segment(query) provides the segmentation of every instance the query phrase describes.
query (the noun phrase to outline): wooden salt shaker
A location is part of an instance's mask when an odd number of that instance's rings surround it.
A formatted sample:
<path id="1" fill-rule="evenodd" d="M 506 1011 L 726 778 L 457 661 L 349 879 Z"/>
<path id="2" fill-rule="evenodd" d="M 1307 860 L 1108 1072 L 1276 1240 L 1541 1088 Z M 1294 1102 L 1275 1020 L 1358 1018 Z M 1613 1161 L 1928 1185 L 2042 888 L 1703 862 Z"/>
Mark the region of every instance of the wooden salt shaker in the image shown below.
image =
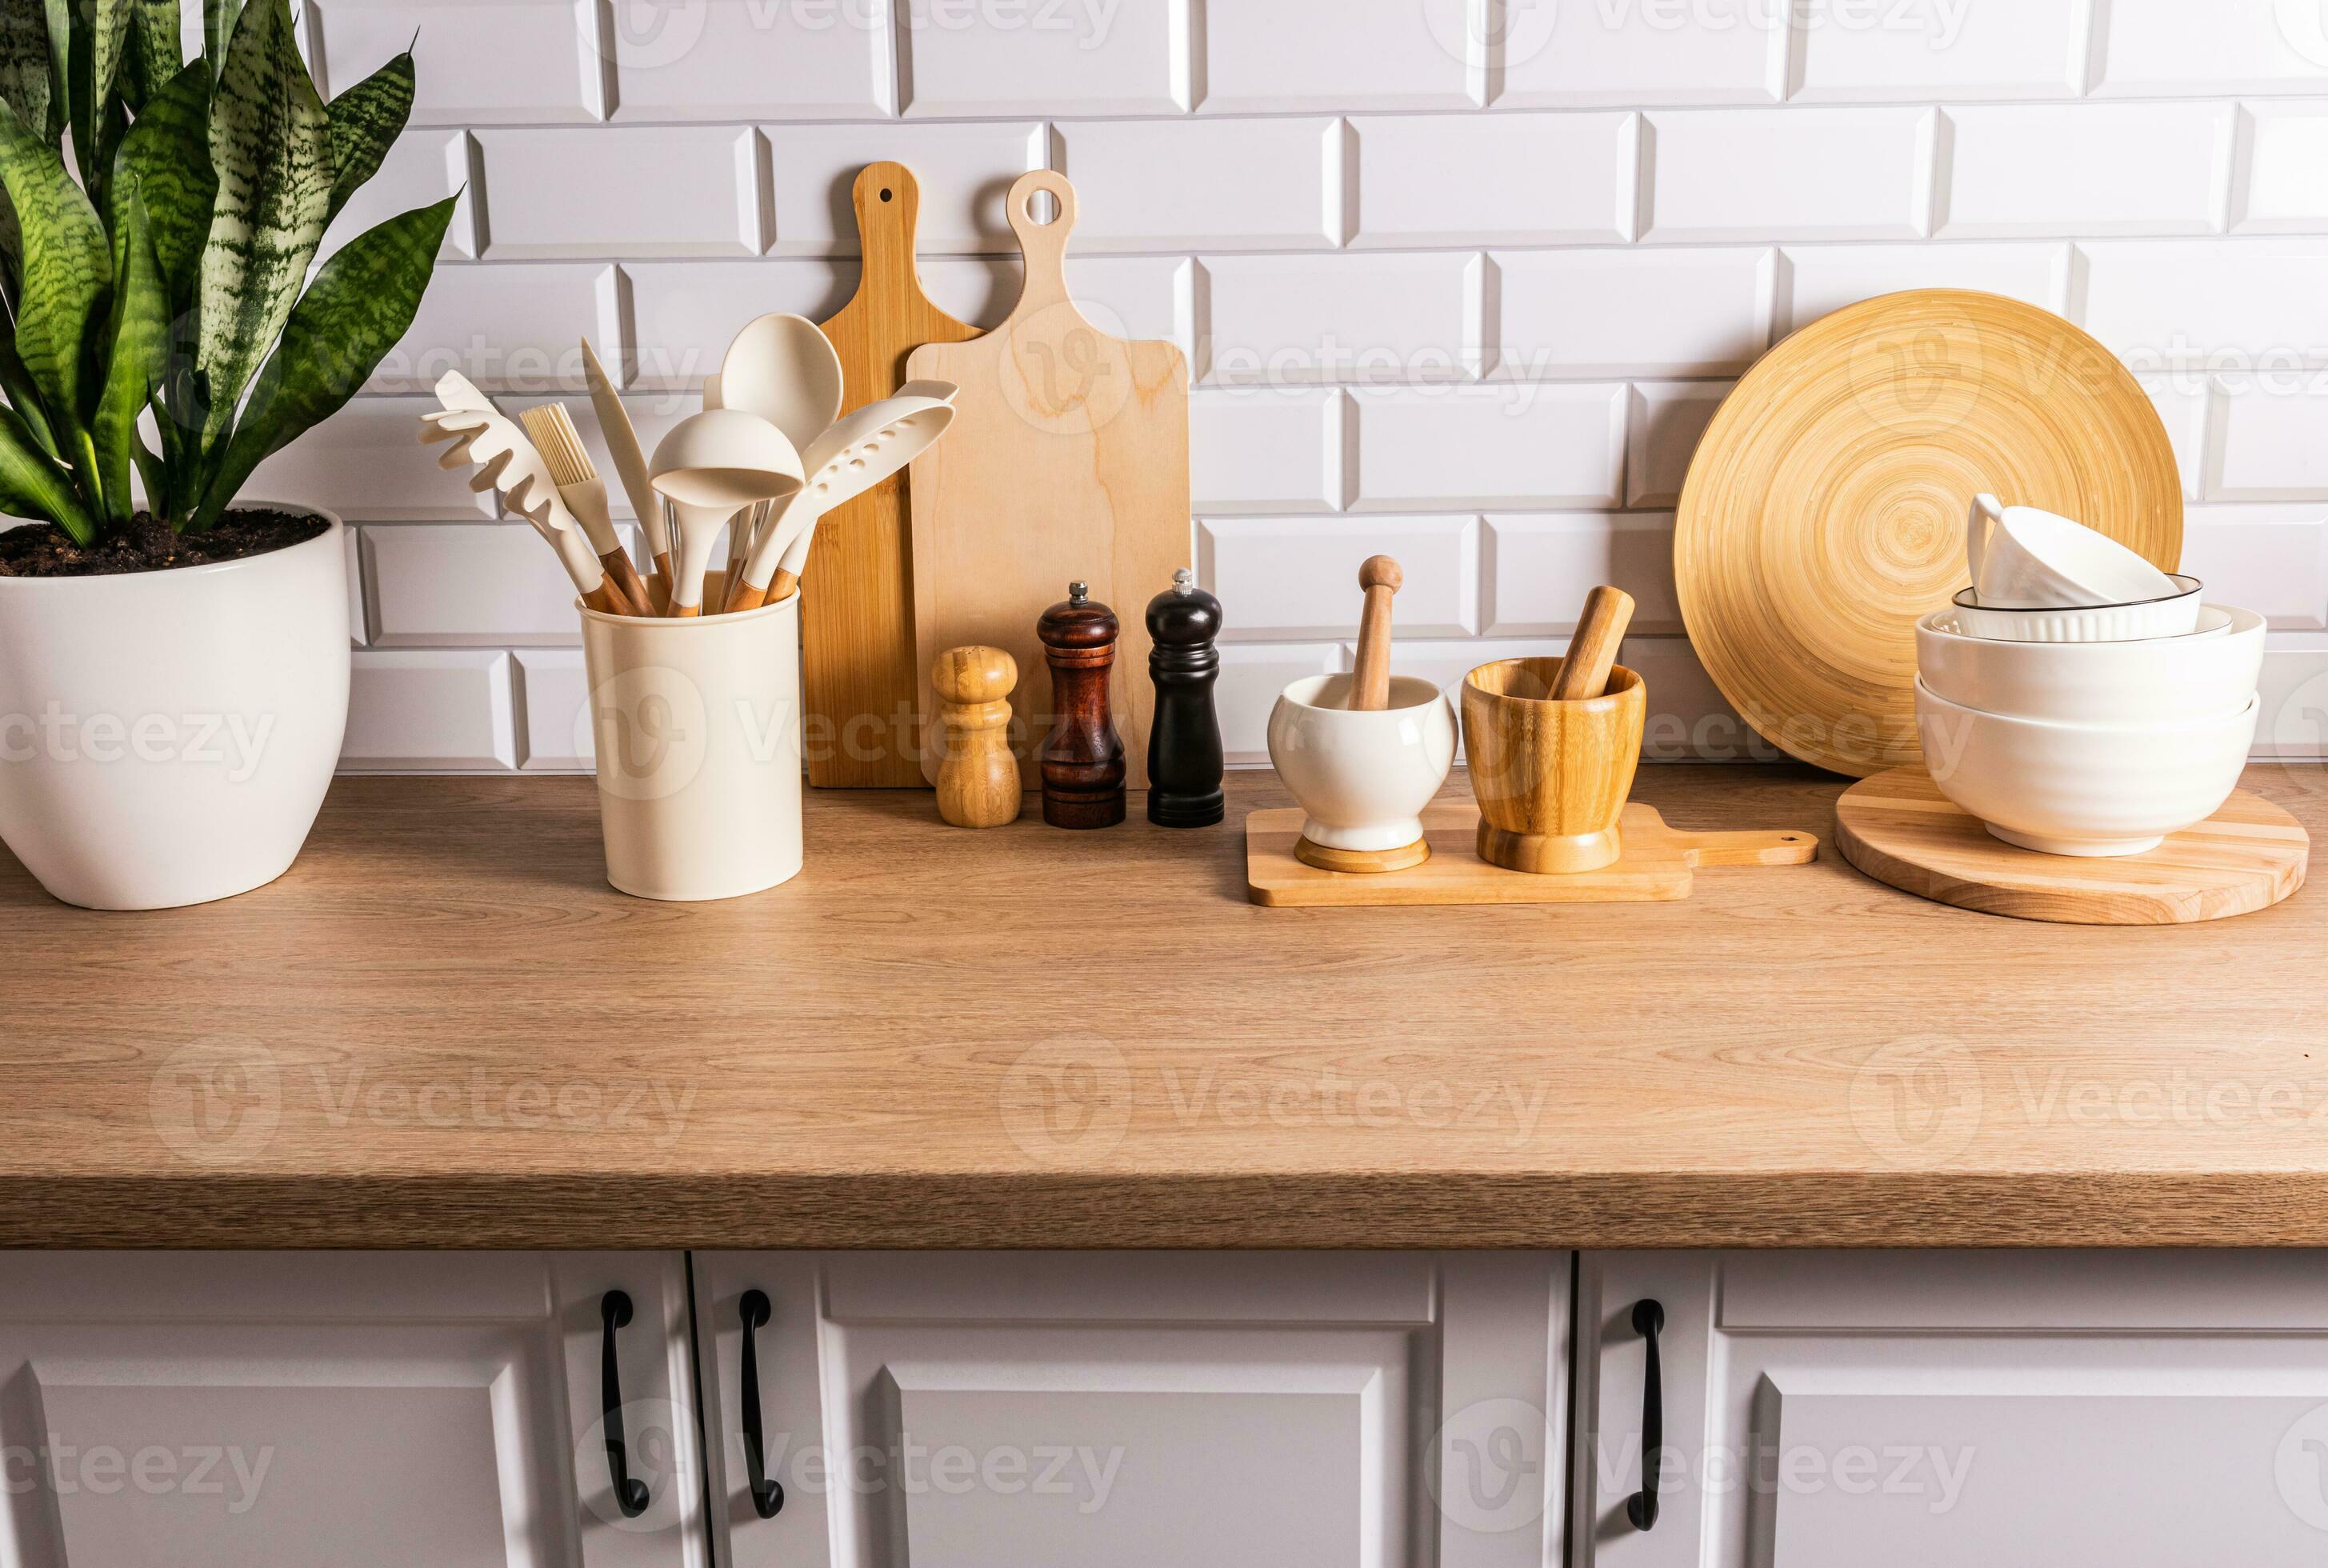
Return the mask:
<path id="1" fill-rule="evenodd" d="M 1012 711 L 1009 699 L 1019 678 L 1016 660 L 1004 650 L 981 645 L 947 650 L 933 664 L 931 680 L 938 701 L 943 748 L 935 783 L 938 809 L 943 821 L 954 826 L 977 829 L 1004 825 L 1016 820 L 1021 809 L 1021 772 L 1008 740 Z"/>
<path id="2" fill-rule="evenodd" d="M 1173 587 L 1151 599 L 1145 615 L 1152 645 L 1149 663 L 1156 700 L 1150 738 L 1148 816 L 1152 824 L 1192 829 L 1221 822 L 1225 815 L 1225 750 L 1213 696 L 1221 662 L 1216 642 L 1222 627 L 1222 607 L 1216 597 L 1197 587 L 1192 570 L 1177 569 Z"/>
<path id="3" fill-rule="evenodd" d="M 1104 828 L 1125 821 L 1126 749 L 1110 718 L 1109 681 L 1121 626 L 1112 609 L 1089 598 L 1086 583 L 1071 583 L 1068 599 L 1044 612 L 1037 630 L 1052 671 L 1054 724 L 1039 752 L 1045 822 L 1054 826 L 1073 829 Z"/>

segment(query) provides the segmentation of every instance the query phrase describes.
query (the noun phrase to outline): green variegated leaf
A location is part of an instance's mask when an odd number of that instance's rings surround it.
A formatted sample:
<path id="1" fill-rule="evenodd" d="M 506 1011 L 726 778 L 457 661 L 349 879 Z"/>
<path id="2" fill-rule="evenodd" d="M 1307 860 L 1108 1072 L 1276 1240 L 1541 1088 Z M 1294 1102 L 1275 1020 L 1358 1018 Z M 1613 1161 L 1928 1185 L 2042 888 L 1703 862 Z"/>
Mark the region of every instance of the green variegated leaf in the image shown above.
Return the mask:
<path id="1" fill-rule="evenodd" d="M 70 0 L 42 0 L 51 57 L 51 88 L 46 130 L 48 140 L 61 146 L 63 131 L 70 122 L 70 108 L 71 8 Z"/>
<path id="2" fill-rule="evenodd" d="M 239 14 L 243 8 L 243 0 L 204 0 L 204 53 L 212 64 L 214 73 L 220 70 L 237 30 Z"/>
<path id="3" fill-rule="evenodd" d="M 122 95 L 131 110 L 139 111 L 179 73 L 184 66 L 180 0 L 131 0 L 132 13 L 126 59 L 122 74 Z"/>
<path id="4" fill-rule="evenodd" d="M 91 429 L 107 514 L 113 522 L 128 522 L 132 514 L 130 477 L 133 457 L 139 446 L 136 424 L 162 380 L 171 350 L 171 316 L 143 202 L 134 193 L 126 200 L 125 222 L 116 232 L 117 266 L 108 369 Z M 163 512 L 167 497 L 155 496 L 155 510 Z"/>
<path id="5" fill-rule="evenodd" d="M 42 0 L 0 0 L 0 99 L 14 106 L 26 124 L 47 134 L 51 127 L 50 113 L 54 61 L 51 55 L 46 11 Z"/>
<path id="6" fill-rule="evenodd" d="M 128 131 L 116 157 L 111 209 L 114 233 L 121 232 L 126 200 L 133 191 L 144 202 L 161 272 L 166 283 L 174 315 L 192 311 L 218 186 L 209 148 L 211 76 L 209 63 L 199 59 L 185 67 L 160 89 Z"/>
<path id="7" fill-rule="evenodd" d="M 287 0 L 252 0 L 244 9 L 212 97 L 209 146 L 220 188 L 201 265 L 199 366 L 210 378 L 211 402 L 204 427 L 205 446 L 224 435 L 244 389 L 283 329 L 326 226 L 333 183 L 328 116 L 296 49 Z"/>
<path id="8" fill-rule="evenodd" d="M 10 108 L 0 108 L 0 174 L 22 228 L 24 251 L 15 343 L 53 430 L 63 446 L 79 428 L 81 391 L 81 362 L 91 320 L 102 308 L 112 268 L 105 231 L 86 195 L 68 174 L 59 155 Z"/>
<path id="9" fill-rule="evenodd" d="M 334 174 L 329 214 L 335 217 L 356 190 L 372 177 L 408 120 L 415 97 L 415 67 L 409 52 L 397 57 L 371 77 L 334 99 L 330 104 L 331 140 Z"/>
<path id="10" fill-rule="evenodd" d="M 323 267 L 290 319 L 280 346 L 260 376 L 225 456 L 208 485 L 196 527 L 208 527 L 234 500 L 241 485 L 264 459 L 343 406 L 409 330 L 458 200 L 450 198 L 388 221 L 354 239 Z"/>
<path id="11" fill-rule="evenodd" d="M 40 452 L 14 410 L 0 409 L 0 509 L 15 517 L 45 518 L 66 529 L 78 543 L 88 545 L 96 539 L 97 525 L 70 486 L 69 475 L 57 464 Z"/>
<path id="12" fill-rule="evenodd" d="M 8 403 L 23 419 L 35 446 L 50 456 L 59 455 L 58 444 L 41 408 L 40 397 L 9 333 L 0 333 L 0 391 L 5 391 Z"/>
<path id="13" fill-rule="evenodd" d="M 70 70 L 70 117 L 75 152 L 84 183 L 94 200 L 103 204 L 113 146 L 127 121 L 115 118 L 115 93 L 129 33 L 132 0 L 73 0 L 78 23 L 72 30 L 69 56 Z"/>

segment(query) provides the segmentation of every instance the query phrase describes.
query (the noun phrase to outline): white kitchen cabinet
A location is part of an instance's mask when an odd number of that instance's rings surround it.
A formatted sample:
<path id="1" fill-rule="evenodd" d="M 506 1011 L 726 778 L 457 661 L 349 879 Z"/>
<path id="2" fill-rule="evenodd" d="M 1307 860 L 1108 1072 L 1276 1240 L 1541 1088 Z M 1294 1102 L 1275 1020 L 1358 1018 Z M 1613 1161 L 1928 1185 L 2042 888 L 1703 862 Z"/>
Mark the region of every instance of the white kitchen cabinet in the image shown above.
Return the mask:
<path id="1" fill-rule="evenodd" d="M 13 1253 L 0 1263 L 0 1568 L 691 1568 L 704 1561 L 685 1264 L 681 1253 Z M 625 1461 L 647 1497 L 635 1518 L 615 1505 L 602 1407 L 603 1306 L 610 1291 L 628 1295 L 633 1316 L 615 1335 Z"/>
<path id="2" fill-rule="evenodd" d="M 695 1254 L 708 1440 L 713 1451 L 711 1542 L 718 1568 L 1546 1568 L 1560 1560 L 1572 1258 L 1566 1253 L 729 1253 Z M 753 1498 L 744 1415 L 744 1299 L 765 1295 L 769 1319 L 752 1338 L 765 1470 L 784 1491 L 781 1509 L 764 1518 Z"/>
<path id="3" fill-rule="evenodd" d="M 2319 1253 L 1658 1253 L 1585 1254 L 1579 1270 L 1574 1568 L 1955 1568 L 1986 1563 L 2314 1564 L 2328 1552 L 2328 1257 Z M 1627 1512 L 1640 1485 L 1647 1346 L 1633 1319 L 1640 1300 L 1658 1302 L 1663 1454 L 1657 1521 L 1643 1532 Z"/>

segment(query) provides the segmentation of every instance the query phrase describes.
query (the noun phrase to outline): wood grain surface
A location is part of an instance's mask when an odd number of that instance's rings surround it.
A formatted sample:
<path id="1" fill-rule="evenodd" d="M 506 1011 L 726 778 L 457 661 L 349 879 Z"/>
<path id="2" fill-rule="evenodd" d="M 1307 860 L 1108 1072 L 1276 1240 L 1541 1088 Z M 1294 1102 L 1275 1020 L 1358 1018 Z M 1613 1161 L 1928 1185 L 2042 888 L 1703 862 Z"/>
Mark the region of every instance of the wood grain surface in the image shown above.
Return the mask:
<path id="1" fill-rule="evenodd" d="M 2092 925 L 2165 925 L 2223 919 L 2255 912 L 2292 896 L 2306 879 L 2309 843 L 2305 830 L 2286 811 L 2248 793 L 2237 793 L 2207 822 L 2171 835 L 2157 849 L 2135 856 L 2084 859 L 2037 853 L 2000 842 L 1975 818 L 1945 798 L 1928 773 L 1920 767 L 1892 770 L 1854 785 L 1836 805 L 1838 844 L 1854 867 L 1891 885 L 1952 906 L 2021 919 Z"/>
<path id="2" fill-rule="evenodd" d="M 1996 920 L 1898 893 L 1829 856 L 1799 869 L 1703 871 L 1687 902 L 1540 908 L 1265 910 L 1245 899 L 1244 816 L 1292 803 L 1268 774 L 1233 774 L 1229 822 L 1191 832 L 1132 822 L 1102 834 L 943 828 L 922 792 L 818 792 L 806 800 L 807 866 L 783 889 L 727 904 L 681 906 L 631 900 L 605 887 L 593 781 L 548 777 L 339 780 L 304 856 L 282 880 L 238 899 L 187 910 L 109 916 L 59 906 L 0 854 L 0 1242 L 17 1246 L 301 1247 L 1589 1247 L 2328 1244 L 2328 906 L 2314 889 L 2239 921 L 2112 929 Z M 1636 794 L 1690 829 L 1830 828 L 1839 784 L 1796 768 L 1645 767 Z M 2245 783 L 2317 832 L 2328 825 L 2328 773 L 2259 765 Z"/>
<path id="3" fill-rule="evenodd" d="M 1674 831 L 1652 805 L 1621 804 L 1620 856 L 1613 862 L 1588 871 L 1554 875 L 1512 871 L 1483 859 L 1475 850 L 1482 814 L 1477 804 L 1459 799 L 1436 801 L 1422 816 L 1429 857 L 1406 868 L 1353 876 L 1297 852 L 1306 815 L 1299 809 L 1254 812 L 1246 818 L 1247 883 L 1253 902 L 1270 907 L 1345 907 L 1646 902 L 1686 898 L 1692 891 L 1695 867 L 1779 866 L 1808 864 L 1817 853 L 1817 840 L 1810 831 L 1774 830 L 1694 834 Z"/>
<path id="4" fill-rule="evenodd" d="M 1719 689 L 1758 731 L 1789 755 L 1855 777 L 1921 760 L 1913 714 L 1914 623 L 1969 583 L 1964 535 L 1972 499 L 1982 493 L 2076 519 L 2128 545 L 2167 571 L 2180 564 L 2183 490 L 2167 433 L 2143 388 L 2104 345 L 2054 313 L 1992 294 L 1932 289 L 1892 295 L 1843 308 L 1786 339 L 1750 370 L 1716 414 L 1695 454 L 1676 518 L 1675 564 L 1681 609 L 1694 644 Z"/>
<path id="5" fill-rule="evenodd" d="M 1011 187 L 1006 211 L 1025 259 L 1025 286 L 1009 317 L 993 332 L 969 343 L 934 343 L 910 357 L 910 376 L 959 383 L 955 420 L 946 437 L 914 463 L 911 499 L 915 633 L 925 651 L 976 643 L 1007 649 L 1020 665 L 1013 736 L 1028 791 L 1043 787 L 1038 754 L 1051 726 L 1052 692 L 1035 625 L 1075 580 L 1119 615 L 1122 634 L 1110 682 L 1112 715 L 1126 748 L 1129 787 L 1144 790 L 1153 698 L 1144 606 L 1192 562 L 1187 362 L 1172 343 L 1127 341 L 1094 324 L 1068 294 L 1064 264 L 1078 210 L 1075 189 L 1063 175 L 1043 169 L 1021 175 Z M 1055 219 L 1040 222 L 1030 208 L 1045 193 L 1056 204 Z M 934 701 L 925 680 L 918 693 L 925 713 Z"/>
<path id="6" fill-rule="evenodd" d="M 900 473 L 822 519 L 812 543 L 803 594 L 803 674 L 808 777 L 818 787 L 919 787 L 926 782 L 919 755 L 919 660 L 914 631 L 908 476 Z M 973 339 L 979 333 L 939 309 L 925 296 L 915 258 L 919 187 L 905 165 L 887 161 L 867 164 L 851 188 L 864 263 L 857 292 L 837 315 L 821 324 L 843 365 L 843 415 L 898 391 L 910 352 L 925 344 Z"/>

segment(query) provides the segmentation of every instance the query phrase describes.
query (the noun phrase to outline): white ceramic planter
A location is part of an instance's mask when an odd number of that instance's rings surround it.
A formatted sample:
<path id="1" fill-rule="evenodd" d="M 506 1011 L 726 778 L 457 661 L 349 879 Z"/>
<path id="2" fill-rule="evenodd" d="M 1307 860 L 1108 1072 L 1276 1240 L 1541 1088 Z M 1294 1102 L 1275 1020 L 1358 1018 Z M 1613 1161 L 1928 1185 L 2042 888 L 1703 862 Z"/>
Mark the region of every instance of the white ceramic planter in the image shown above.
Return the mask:
<path id="1" fill-rule="evenodd" d="M 340 521 L 317 508 L 282 505 L 328 518 L 325 533 L 291 548 L 229 562 L 136 574 L 61 578 L 0 577 L 0 836 L 49 892 L 67 903 L 101 909 L 154 909 L 218 900 L 268 883 L 290 868 L 314 821 L 340 756 L 346 721 L 351 660 L 344 530 Z"/>
<path id="2" fill-rule="evenodd" d="M 798 873 L 803 859 L 799 598 L 744 613 L 684 619 L 616 616 L 580 610 L 608 879 L 620 891 L 656 900 L 700 901 L 744 896 L 781 884 Z"/>

